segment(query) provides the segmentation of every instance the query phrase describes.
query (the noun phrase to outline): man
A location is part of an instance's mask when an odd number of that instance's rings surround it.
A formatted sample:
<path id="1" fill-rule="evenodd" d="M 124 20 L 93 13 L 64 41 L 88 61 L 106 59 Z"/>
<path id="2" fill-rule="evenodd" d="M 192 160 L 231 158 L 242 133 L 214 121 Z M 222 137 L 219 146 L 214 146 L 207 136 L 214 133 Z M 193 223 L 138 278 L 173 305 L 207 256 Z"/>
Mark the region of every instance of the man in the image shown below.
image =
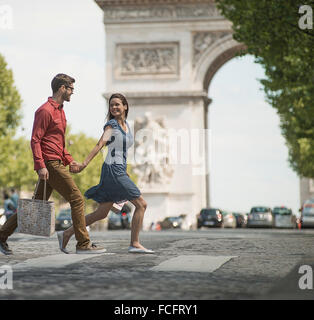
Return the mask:
<path id="1" fill-rule="evenodd" d="M 40 180 L 39 186 L 34 199 L 43 199 L 44 185 L 44 180 L 46 180 L 46 200 L 48 200 L 53 190 L 54 189 L 70 203 L 74 231 L 77 242 L 76 249 L 76 253 L 101 253 L 106 250 L 91 243 L 86 227 L 84 211 L 84 199 L 82 195 L 69 172 L 66 168 L 67 165 L 76 165 L 77 163 L 68 152 L 65 147 L 65 140 L 66 120 L 63 105 L 64 101 L 69 102 L 74 91 L 74 85 L 75 79 L 65 74 L 59 74 L 54 77 L 51 83 L 53 94 L 36 112 L 34 121 L 31 141 L 31 145 L 34 161 L 34 169 L 36 170 Z M 13 233 L 17 226 L 17 214 L 14 214 L 3 226 L 0 232 L 0 251 L 6 254 L 12 254 L 6 241 L 9 236 Z M 59 244 L 61 251 L 68 253 L 64 248 L 63 240 L 61 237 Z"/>

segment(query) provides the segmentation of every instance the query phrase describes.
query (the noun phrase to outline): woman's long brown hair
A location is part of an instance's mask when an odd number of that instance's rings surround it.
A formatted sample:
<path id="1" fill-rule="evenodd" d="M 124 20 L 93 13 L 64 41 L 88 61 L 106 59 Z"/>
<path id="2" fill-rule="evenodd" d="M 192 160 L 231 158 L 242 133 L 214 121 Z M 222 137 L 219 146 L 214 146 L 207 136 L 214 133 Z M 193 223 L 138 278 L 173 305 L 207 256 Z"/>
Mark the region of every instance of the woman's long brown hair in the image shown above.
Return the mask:
<path id="1" fill-rule="evenodd" d="M 127 110 L 125 112 L 125 119 L 127 119 L 127 117 L 129 109 L 128 101 L 127 100 L 123 95 L 119 93 L 114 93 L 116 94 L 112 94 L 109 100 L 109 104 L 107 118 L 108 121 L 115 118 L 114 117 L 111 113 L 110 110 L 110 103 L 113 98 L 117 98 L 121 100 L 122 104 L 127 106 Z"/>

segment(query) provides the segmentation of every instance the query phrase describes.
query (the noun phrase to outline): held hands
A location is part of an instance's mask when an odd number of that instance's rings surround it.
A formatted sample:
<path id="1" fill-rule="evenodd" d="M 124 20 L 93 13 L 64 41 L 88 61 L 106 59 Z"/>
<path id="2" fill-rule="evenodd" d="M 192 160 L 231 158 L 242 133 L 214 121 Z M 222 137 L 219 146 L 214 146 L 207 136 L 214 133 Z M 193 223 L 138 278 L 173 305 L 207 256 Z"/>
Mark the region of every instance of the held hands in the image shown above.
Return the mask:
<path id="1" fill-rule="evenodd" d="M 78 173 L 82 171 L 86 166 L 86 165 L 78 163 L 79 162 L 73 161 L 70 164 L 70 172 L 73 173 Z"/>

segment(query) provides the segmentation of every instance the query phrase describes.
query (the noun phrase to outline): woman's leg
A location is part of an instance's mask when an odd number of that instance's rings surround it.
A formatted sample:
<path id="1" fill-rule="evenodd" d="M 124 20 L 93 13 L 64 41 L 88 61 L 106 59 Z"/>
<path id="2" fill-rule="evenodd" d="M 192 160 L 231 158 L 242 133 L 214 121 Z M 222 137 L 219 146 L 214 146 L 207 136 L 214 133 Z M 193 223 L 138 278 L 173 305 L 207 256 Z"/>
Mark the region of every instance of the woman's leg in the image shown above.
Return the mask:
<path id="1" fill-rule="evenodd" d="M 131 227 L 131 237 L 130 246 L 132 246 L 137 248 L 146 249 L 140 244 L 139 239 L 139 233 L 142 227 L 144 215 L 147 205 L 146 201 L 144 200 L 142 196 L 138 198 L 130 201 L 135 205 L 136 209 L 133 215 Z"/>
<path id="2" fill-rule="evenodd" d="M 103 219 L 106 218 L 111 208 L 112 208 L 113 202 L 107 202 L 103 203 L 100 203 L 96 211 L 85 216 L 86 226 L 93 224 L 95 222 Z M 74 229 L 72 225 L 71 227 L 67 229 L 64 231 L 63 240 L 63 248 L 65 248 L 72 235 L 74 234 Z"/>

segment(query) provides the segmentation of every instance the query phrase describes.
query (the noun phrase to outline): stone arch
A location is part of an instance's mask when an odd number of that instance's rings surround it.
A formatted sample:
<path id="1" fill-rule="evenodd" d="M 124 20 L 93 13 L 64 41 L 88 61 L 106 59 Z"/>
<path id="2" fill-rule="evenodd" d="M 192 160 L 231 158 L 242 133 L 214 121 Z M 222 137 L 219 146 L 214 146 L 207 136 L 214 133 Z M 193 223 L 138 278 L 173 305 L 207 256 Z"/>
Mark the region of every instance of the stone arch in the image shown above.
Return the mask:
<path id="1" fill-rule="evenodd" d="M 194 78 L 196 83 L 202 83 L 202 87 L 204 91 L 207 91 L 212 80 L 217 71 L 228 61 L 235 57 L 236 54 L 246 49 L 246 46 L 238 42 L 233 39 L 232 34 L 227 35 L 217 41 L 216 41 L 205 50 L 195 67 L 195 71 Z"/>

